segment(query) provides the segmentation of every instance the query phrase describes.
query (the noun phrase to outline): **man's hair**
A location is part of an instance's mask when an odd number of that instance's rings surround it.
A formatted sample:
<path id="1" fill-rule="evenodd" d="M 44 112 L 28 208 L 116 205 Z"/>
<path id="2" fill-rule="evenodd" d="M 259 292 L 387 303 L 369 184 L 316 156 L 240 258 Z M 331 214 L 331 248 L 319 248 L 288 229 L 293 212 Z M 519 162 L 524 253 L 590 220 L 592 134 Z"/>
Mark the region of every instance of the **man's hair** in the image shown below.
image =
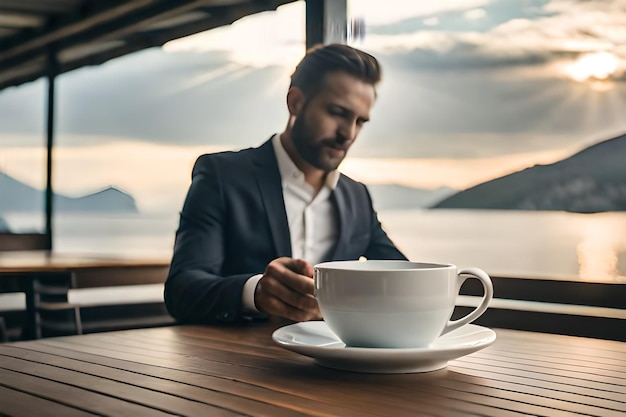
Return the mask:
<path id="1" fill-rule="evenodd" d="M 338 71 L 342 71 L 374 86 L 381 80 L 381 68 L 376 58 L 367 53 L 343 44 L 331 44 L 326 46 L 317 45 L 309 49 L 304 57 L 297 66 L 291 77 L 291 85 L 299 88 L 305 95 L 309 97 L 317 92 L 325 81 L 327 74 Z"/>

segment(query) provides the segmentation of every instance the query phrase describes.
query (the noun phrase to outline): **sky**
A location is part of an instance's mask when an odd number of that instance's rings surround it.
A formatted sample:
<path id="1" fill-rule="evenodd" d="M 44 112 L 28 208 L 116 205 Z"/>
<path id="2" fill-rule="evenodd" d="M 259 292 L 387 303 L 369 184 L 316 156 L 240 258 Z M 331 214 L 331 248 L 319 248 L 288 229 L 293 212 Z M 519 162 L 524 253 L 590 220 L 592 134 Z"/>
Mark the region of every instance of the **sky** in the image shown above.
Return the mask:
<path id="1" fill-rule="evenodd" d="M 409 0 L 352 0 L 349 4 L 349 18 L 365 22 L 365 36 L 349 42 L 375 55 L 383 64 L 383 81 L 369 122 L 340 169 L 365 183 L 396 183 L 423 188 L 450 187 L 461 189 L 535 164 L 555 162 L 591 144 L 626 132 L 626 11 L 626 0 L 587 1 L 579 0 L 441 0 L 433 3 Z M 58 128 L 54 178 L 57 191 L 75 196 L 113 184 L 132 193 L 143 210 L 170 210 L 180 205 L 188 184 L 192 163 L 200 153 L 255 146 L 283 129 L 287 119 L 285 96 L 291 71 L 304 52 L 304 2 L 297 2 L 270 12 L 249 16 L 225 27 L 170 42 L 162 48 L 154 48 L 117 59 L 97 67 L 80 69 L 58 77 Z M 39 81 L 0 92 L 0 169 L 34 186 L 43 185 L 44 81 Z"/>

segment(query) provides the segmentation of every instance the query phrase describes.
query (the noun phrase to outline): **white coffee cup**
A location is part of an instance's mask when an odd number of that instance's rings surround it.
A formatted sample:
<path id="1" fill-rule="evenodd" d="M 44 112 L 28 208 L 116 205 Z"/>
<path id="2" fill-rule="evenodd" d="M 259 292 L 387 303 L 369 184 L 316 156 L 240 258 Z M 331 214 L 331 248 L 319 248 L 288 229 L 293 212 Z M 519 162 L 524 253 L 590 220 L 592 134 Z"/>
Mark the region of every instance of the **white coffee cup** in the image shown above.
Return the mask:
<path id="1" fill-rule="evenodd" d="M 324 319 L 328 326 L 347 346 L 375 348 L 413 348 L 426 347 L 440 336 L 471 322 L 485 312 L 493 295 L 493 287 L 490 277 L 480 268 L 458 268 L 451 264 L 418 263 L 406 261 L 368 261 L 339 261 L 322 263 L 314 266 L 315 295 Z M 450 321 L 461 286 L 469 276 L 478 279 L 483 285 L 484 295 L 479 306 L 467 315 L 458 320 Z"/>

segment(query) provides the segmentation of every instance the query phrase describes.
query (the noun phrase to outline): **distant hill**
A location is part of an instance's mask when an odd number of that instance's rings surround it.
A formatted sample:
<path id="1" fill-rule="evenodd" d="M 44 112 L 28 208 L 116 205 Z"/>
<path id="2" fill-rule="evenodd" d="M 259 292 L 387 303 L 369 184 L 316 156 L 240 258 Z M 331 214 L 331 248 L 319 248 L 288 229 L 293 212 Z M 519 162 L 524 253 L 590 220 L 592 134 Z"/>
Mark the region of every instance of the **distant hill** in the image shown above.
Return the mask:
<path id="1" fill-rule="evenodd" d="M 394 184 L 384 184 L 382 185 L 369 185 L 367 186 L 372 198 L 374 206 L 377 211 L 425 208 L 429 207 L 456 192 L 456 190 L 447 187 L 443 187 L 435 189 L 422 189 Z"/>
<path id="2" fill-rule="evenodd" d="M 0 217 L 0 232 L 6 231 L 10 231 L 9 226 L 6 222 L 5 220 Z"/>
<path id="3" fill-rule="evenodd" d="M 626 134 L 593 145 L 561 161 L 547 165 L 537 165 L 527 169 L 483 183 L 453 195 L 435 204 L 432 208 L 506 209 L 529 210 L 559 210 L 571 212 L 588 213 L 610 211 L 626 211 Z"/>
<path id="4" fill-rule="evenodd" d="M 134 198 L 129 194 L 111 186 L 102 190 L 79 197 L 71 197 L 54 193 L 54 210 L 59 211 L 93 211 L 120 212 L 138 212 Z M 0 212 L 22 212 L 41 211 L 44 206 L 45 192 L 23 183 L 4 173 L 0 172 Z"/>

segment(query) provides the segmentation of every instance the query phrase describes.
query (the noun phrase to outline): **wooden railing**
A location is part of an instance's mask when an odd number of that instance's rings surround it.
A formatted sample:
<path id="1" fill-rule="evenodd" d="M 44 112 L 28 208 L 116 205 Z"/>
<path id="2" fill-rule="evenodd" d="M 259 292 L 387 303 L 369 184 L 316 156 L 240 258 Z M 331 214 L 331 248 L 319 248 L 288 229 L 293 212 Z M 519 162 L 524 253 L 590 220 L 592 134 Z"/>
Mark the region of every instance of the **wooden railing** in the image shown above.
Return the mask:
<path id="1" fill-rule="evenodd" d="M 21 337 L 24 320 L 25 297 L 20 286 L 9 284 L 3 285 L 10 281 L 4 278 L 0 284 L 0 342 L 17 339 Z M 9 252 L 29 250 L 47 250 L 49 243 L 47 235 L 39 233 L 16 233 L 0 232 L 0 251 L 5 252 Z"/>
<path id="2" fill-rule="evenodd" d="M 51 276 L 37 279 L 34 289 L 37 298 L 36 305 L 41 336 L 51 336 L 87 333 L 112 330 L 159 326 L 173 324 L 173 320 L 166 310 L 163 299 L 163 286 L 169 269 L 165 266 L 141 267 L 94 268 L 77 270 L 68 275 Z"/>
<path id="3" fill-rule="evenodd" d="M 546 279 L 503 277 L 492 277 L 494 288 L 494 298 L 489 308 L 475 323 L 489 327 L 504 328 L 626 341 L 626 284 L 622 283 L 591 282 L 573 281 L 561 279 Z M 462 287 L 461 296 L 453 318 L 465 314 L 478 303 L 483 288 L 474 280 L 468 280 Z"/>
<path id="4" fill-rule="evenodd" d="M 45 234 L 35 233 L 14 233 L 0 232 L 0 251 L 13 251 L 36 250 L 45 250 L 49 249 L 47 236 Z"/>
<path id="5" fill-rule="evenodd" d="M 165 264 L 126 267 L 114 266 L 75 269 L 70 272 L 46 273 L 32 277 L 33 304 L 36 314 L 35 330 L 31 337 L 77 334 L 108 330 L 167 325 L 174 322 L 165 309 L 162 292 L 168 268 Z M 492 280 L 494 284 L 494 298 L 488 310 L 474 323 L 488 327 L 524 330 L 626 341 L 626 283 L 586 282 L 578 280 L 494 276 Z M 454 317 L 464 314 L 477 303 L 482 292 L 481 286 L 473 280 L 468 280 L 461 291 Z"/>

